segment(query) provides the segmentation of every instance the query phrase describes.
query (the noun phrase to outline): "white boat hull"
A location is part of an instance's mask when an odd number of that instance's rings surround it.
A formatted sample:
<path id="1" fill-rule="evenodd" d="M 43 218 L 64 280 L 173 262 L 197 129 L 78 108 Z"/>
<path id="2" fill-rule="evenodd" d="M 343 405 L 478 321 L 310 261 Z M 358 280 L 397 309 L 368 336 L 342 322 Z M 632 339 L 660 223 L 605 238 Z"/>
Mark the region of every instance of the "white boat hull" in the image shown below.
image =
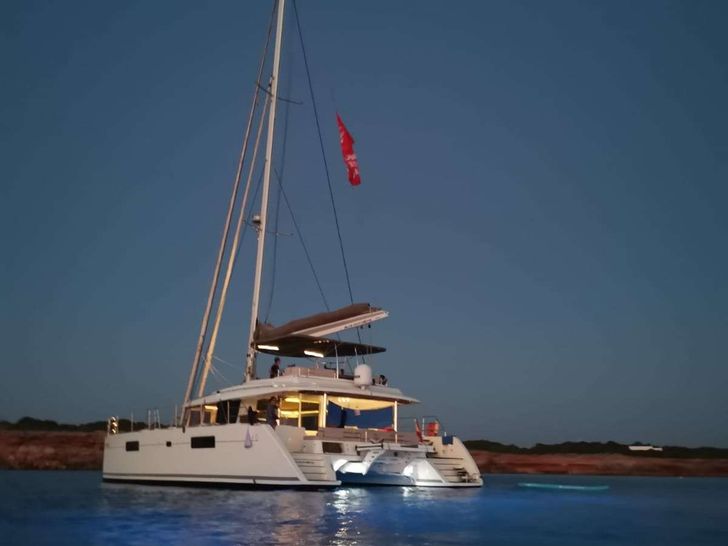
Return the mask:
<path id="1" fill-rule="evenodd" d="M 314 483 L 305 476 L 279 436 L 271 427 L 264 425 L 231 424 L 220 426 L 148 430 L 107 436 L 105 445 L 103 467 L 103 480 L 110 481 L 141 482 L 160 483 L 164 482 L 251 486 L 334 486 L 340 484 L 332 470 L 328 479 L 319 480 Z M 194 439 L 214 437 L 214 447 L 192 447 Z M 127 445 L 133 448 L 137 447 L 133 442 L 138 442 L 138 451 L 127 451 Z M 249 436 L 250 447 L 246 447 L 246 436 Z"/>
<path id="2" fill-rule="evenodd" d="M 316 438 L 304 438 L 303 428 L 283 426 L 274 429 L 264 424 L 252 426 L 236 423 L 225 425 L 161 429 L 106 435 L 102 476 L 105 481 L 155 484 L 254 487 L 325 488 L 345 484 L 432 487 L 480 487 L 482 483 L 477 467 L 464 446 L 456 437 L 451 444 L 443 446 L 441 438 L 431 438 L 425 443 L 416 446 L 382 442 L 377 443 L 339 442 L 340 453 L 324 453 L 325 446 L 332 444 Z"/>

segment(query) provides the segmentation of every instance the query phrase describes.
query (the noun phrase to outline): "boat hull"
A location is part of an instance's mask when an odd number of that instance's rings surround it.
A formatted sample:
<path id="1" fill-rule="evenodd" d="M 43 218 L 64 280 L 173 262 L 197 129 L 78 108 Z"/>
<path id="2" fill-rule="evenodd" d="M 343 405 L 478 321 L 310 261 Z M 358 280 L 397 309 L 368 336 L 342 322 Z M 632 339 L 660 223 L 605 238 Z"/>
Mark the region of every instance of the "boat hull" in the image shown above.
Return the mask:
<path id="1" fill-rule="evenodd" d="M 107 481 L 140 483 L 199 484 L 232 486 L 295 487 L 326 487 L 340 485 L 333 472 L 314 482 L 306 477 L 290 453 L 280 435 L 267 425 L 228 424 L 220 426 L 148 430 L 106 436 L 103 466 L 103 479 Z"/>
<path id="2" fill-rule="evenodd" d="M 103 481 L 150 484 L 258 488 L 327 488 L 342 485 L 376 485 L 430 487 L 478 487 L 483 484 L 478 469 L 464 445 L 456 437 L 444 446 L 437 436 L 417 445 L 406 445 L 390 442 L 341 441 L 338 453 L 325 453 L 323 447 L 332 444 L 316 437 L 306 438 L 303 428 L 280 425 L 276 430 L 265 424 L 254 425 L 235 424 L 159 429 L 106 435 L 103 465 Z"/>

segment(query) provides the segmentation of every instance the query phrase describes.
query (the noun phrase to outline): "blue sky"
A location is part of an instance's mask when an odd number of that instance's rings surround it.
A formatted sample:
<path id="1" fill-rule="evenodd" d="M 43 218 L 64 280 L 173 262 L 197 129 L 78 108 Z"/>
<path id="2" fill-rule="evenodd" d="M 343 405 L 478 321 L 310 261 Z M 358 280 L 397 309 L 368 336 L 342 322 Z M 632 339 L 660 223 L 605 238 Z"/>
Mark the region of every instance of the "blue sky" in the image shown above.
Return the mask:
<path id="1" fill-rule="evenodd" d="M 409 413 L 439 414 L 447 429 L 462 436 L 528 444 L 583 439 L 728 446 L 728 344 L 728 257 L 725 250 L 728 165 L 728 42 L 723 29 L 728 10 L 722 2 L 395 2 L 328 3 L 310 0 L 299 4 L 355 296 L 392 312 L 366 339 L 389 348 L 373 366 L 424 404 Z M 181 399 L 196 341 L 270 7 L 268 2 L 51 3 L 6 1 L 0 8 L 0 127 L 2 259 L 0 267 L 0 337 L 4 351 L 0 389 L 0 419 L 30 415 L 77 423 L 159 406 L 166 414 Z M 297 38 L 288 18 L 285 88 L 301 106 L 290 106 L 284 183 L 332 306 L 349 303 Z M 277 323 L 321 309 L 321 302 L 288 215 L 282 212 L 272 321 Z M 241 378 L 252 268 L 252 237 L 245 238 L 219 349 L 219 371 L 231 382 Z M 338 148 L 335 111 L 339 111 L 355 138 L 363 183 L 349 188 Z"/>

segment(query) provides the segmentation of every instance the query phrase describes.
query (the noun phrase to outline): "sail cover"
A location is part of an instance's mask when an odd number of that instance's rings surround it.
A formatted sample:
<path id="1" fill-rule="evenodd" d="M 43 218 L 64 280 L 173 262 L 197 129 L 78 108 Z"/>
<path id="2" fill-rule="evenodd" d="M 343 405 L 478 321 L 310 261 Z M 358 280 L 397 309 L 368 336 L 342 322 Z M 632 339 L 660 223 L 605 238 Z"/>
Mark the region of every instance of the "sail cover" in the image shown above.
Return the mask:
<path id="1" fill-rule="evenodd" d="M 255 343 L 265 343 L 270 340 L 277 339 L 291 334 L 318 337 L 327 335 L 351 328 L 362 326 L 387 317 L 388 312 L 365 303 L 356 303 L 333 311 L 320 313 L 291 321 L 278 327 L 263 323 L 259 323 L 256 327 L 255 338 Z"/>
<path id="2" fill-rule="evenodd" d="M 353 356 L 384 352 L 384 348 L 365 344 L 342 341 L 323 337 L 327 335 L 347 329 L 365 325 L 388 316 L 388 312 L 365 303 L 357 303 L 333 311 L 321 313 L 294 320 L 277 327 L 263 323 L 257 324 L 254 340 L 254 346 L 257 351 L 289 357 L 303 357 L 312 356 L 316 357 Z"/>

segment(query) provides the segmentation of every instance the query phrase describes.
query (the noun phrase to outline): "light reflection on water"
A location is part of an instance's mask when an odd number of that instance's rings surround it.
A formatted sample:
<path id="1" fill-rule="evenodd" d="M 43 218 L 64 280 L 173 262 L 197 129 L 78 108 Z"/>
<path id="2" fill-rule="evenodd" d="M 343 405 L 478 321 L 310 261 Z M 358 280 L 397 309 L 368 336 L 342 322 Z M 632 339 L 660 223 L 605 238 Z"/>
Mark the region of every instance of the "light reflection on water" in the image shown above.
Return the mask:
<path id="1" fill-rule="evenodd" d="M 610 484 L 610 491 L 595 493 L 554 492 L 519 489 L 520 476 L 488 476 L 485 488 L 464 490 L 396 487 L 350 488 L 315 491 L 276 490 L 258 491 L 101 484 L 98 472 L 20 472 L 0 471 L 0 544 L 326 544 L 337 545 L 520 544 L 586 545 L 639 544 L 728 544 L 728 527 L 724 521 L 728 510 L 728 480 L 579 477 L 529 477 L 527 481 L 557 481 L 561 483 Z"/>

